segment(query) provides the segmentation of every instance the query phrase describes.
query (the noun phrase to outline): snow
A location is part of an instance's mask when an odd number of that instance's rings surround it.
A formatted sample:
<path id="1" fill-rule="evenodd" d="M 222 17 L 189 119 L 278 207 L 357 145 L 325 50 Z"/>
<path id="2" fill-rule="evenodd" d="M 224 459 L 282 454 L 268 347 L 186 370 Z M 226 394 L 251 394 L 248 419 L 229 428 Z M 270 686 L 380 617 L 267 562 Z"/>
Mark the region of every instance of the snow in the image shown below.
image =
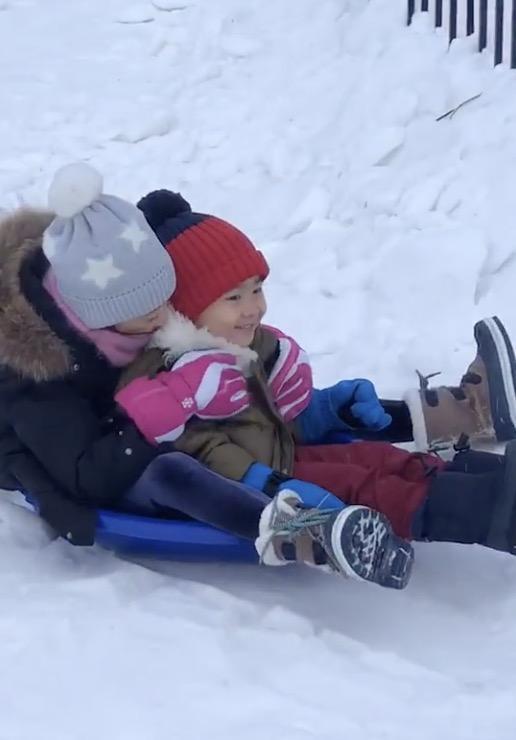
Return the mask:
<path id="1" fill-rule="evenodd" d="M 196 209 L 231 219 L 261 245 L 271 263 L 268 320 L 296 336 L 310 353 L 320 385 L 348 375 L 371 377 L 383 395 L 398 396 L 415 381 L 414 369 L 442 372 L 445 381 L 457 380 L 473 353 L 472 323 L 481 316 L 497 312 L 516 336 L 516 317 L 513 308 L 516 217 L 514 202 L 516 75 L 505 67 L 492 69 L 490 56 L 475 54 L 472 40 L 448 42 L 421 13 L 406 30 L 404 0 L 279 0 L 269 3 L 234 0 L 45 0 L 0 0 L 0 209 L 27 202 L 42 206 L 52 174 L 61 165 L 82 158 L 102 170 L 109 191 L 134 200 L 154 187 L 178 188 Z M 41 522 L 6 496 L 0 500 L 0 664 L 1 740 L 164 739 L 261 739 L 271 734 L 286 740 L 361 738 L 368 740 L 510 740 L 516 725 L 516 559 L 480 548 L 438 545 L 418 545 L 416 574 L 406 592 L 395 593 L 299 569 L 125 562 L 99 549 L 81 550 L 50 539 Z M 452 116 L 436 119 L 476 95 Z"/>

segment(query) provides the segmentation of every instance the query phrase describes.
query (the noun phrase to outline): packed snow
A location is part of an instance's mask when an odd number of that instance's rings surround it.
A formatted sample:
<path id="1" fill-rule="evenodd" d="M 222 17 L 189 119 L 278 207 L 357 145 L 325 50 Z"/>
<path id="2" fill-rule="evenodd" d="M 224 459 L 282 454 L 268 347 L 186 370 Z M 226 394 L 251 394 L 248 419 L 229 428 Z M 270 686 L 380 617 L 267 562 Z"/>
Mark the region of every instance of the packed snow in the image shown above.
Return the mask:
<path id="1" fill-rule="evenodd" d="M 405 0 L 74 0 L 0 0 L 0 208 L 44 203 L 49 180 L 59 165 L 84 158 L 104 172 L 107 190 L 133 200 L 157 186 L 180 190 L 196 210 L 216 213 L 243 228 L 265 252 L 271 264 L 268 320 L 297 337 L 312 357 L 318 385 L 345 377 L 370 376 L 384 396 L 397 397 L 416 380 L 415 371 L 442 371 L 445 382 L 459 379 L 474 350 L 471 326 L 481 316 L 497 313 L 516 336 L 513 283 L 515 276 L 516 73 L 475 52 L 473 39 L 456 41 L 451 48 L 423 13 L 405 28 Z M 0 500 L 0 740 L 146 740 L 253 739 L 382 740 L 513 740 L 516 727 L 516 559 L 477 547 L 419 545 L 415 575 L 406 592 L 396 593 L 300 569 L 124 561 L 100 549 L 78 549 L 50 538 L 38 519 L 6 494 Z M 454 115 L 442 116 L 468 100 Z"/>

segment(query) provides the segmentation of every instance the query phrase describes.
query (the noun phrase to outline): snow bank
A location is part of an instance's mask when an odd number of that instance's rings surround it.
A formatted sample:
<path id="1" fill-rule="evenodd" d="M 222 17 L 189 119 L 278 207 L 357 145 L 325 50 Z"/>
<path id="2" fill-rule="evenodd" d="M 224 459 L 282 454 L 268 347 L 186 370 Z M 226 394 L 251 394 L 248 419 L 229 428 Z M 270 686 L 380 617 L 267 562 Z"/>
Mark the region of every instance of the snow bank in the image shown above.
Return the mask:
<path id="1" fill-rule="evenodd" d="M 512 187 L 515 158 L 516 75 L 474 52 L 470 40 L 448 45 L 423 15 L 404 28 L 405 0 L 277 0 L 273 3 L 243 3 L 238 0 L 105 0 L 101 4 L 85 0 L 10 0 L 0 4 L 0 208 L 42 200 L 54 169 L 82 157 L 101 169 L 112 192 L 134 199 L 156 186 L 180 189 L 196 208 L 232 219 L 262 245 L 271 262 L 269 321 L 295 334 L 310 352 L 320 384 L 348 375 L 371 376 L 384 394 L 400 394 L 414 379 L 414 367 L 456 380 L 473 354 L 472 321 L 486 313 L 498 313 L 516 333 L 513 303 L 515 210 Z M 419 546 L 417 572 L 407 592 L 396 594 L 299 570 L 151 564 L 143 569 L 96 550 L 80 551 L 49 538 L 38 522 L 5 498 L 0 503 L 0 562 L 1 624 L 0 736 L 10 740 L 106 738 L 261 738 L 272 733 L 286 740 L 357 738 L 370 740 L 513 739 L 515 726 L 516 560 L 477 548 Z M 436 119 L 477 94 L 453 116 Z"/>

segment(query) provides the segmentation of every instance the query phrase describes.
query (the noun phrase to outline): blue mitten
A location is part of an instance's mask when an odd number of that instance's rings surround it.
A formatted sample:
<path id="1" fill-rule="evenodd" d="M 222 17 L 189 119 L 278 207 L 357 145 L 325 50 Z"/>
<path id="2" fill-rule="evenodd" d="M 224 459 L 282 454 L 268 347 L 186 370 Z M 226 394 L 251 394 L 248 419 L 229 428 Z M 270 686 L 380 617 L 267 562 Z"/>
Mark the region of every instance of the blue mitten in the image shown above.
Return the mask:
<path id="1" fill-rule="evenodd" d="M 385 412 L 379 400 L 373 383 L 366 379 L 357 379 L 352 381 L 343 381 L 330 389 L 332 399 L 339 409 L 339 414 L 342 418 L 342 411 L 348 409 L 354 419 L 367 429 L 377 431 L 383 429 L 392 423 L 392 417 Z"/>
<path id="2" fill-rule="evenodd" d="M 341 381 L 334 386 L 324 389 L 314 389 L 309 405 L 297 418 L 302 437 L 304 443 L 312 444 L 323 440 L 330 432 L 343 431 L 359 433 L 360 429 L 366 429 L 377 431 L 389 426 L 392 420 L 391 416 L 385 412 L 379 401 L 373 384 L 367 380 L 358 379 Z"/>
<path id="3" fill-rule="evenodd" d="M 241 482 L 253 488 L 261 490 L 273 495 L 282 490 L 290 490 L 296 493 L 305 505 L 311 508 L 340 509 L 346 505 L 331 493 L 317 485 L 279 474 L 270 467 L 257 462 L 249 467 Z"/>
<path id="4" fill-rule="evenodd" d="M 296 420 L 299 427 L 302 443 L 307 444 L 316 444 L 322 442 L 327 435 L 333 431 L 348 431 L 349 427 L 340 417 L 337 410 L 339 406 L 332 403 L 331 394 L 332 388 L 325 389 L 314 389 L 309 404 L 305 410 L 299 414 Z"/>

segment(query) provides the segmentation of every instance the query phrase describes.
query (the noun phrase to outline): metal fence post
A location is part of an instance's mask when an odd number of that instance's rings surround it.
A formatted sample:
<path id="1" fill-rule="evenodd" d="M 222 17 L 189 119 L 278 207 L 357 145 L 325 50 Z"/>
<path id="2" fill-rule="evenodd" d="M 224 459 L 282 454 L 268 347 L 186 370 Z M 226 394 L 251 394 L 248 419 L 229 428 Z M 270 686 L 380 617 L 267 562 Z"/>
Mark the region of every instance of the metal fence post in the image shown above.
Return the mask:
<path id="1" fill-rule="evenodd" d="M 435 24 L 436 28 L 442 27 L 443 23 L 443 0 L 436 0 L 435 9 Z"/>
<path id="2" fill-rule="evenodd" d="M 415 10 L 415 0 L 408 0 L 407 7 L 407 25 L 411 25 L 412 20 Z"/>
<path id="3" fill-rule="evenodd" d="M 513 0 L 512 4 L 511 25 L 511 68 L 516 70 L 516 0 Z"/>
<path id="4" fill-rule="evenodd" d="M 488 0 L 480 0 L 479 9 L 479 52 L 481 52 L 486 48 L 487 44 L 488 5 Z"/>
<path id="5" fill-rule="evenodd" d="M 504 0 L 496 0 L 495 9 L 495 41 L 494 62 L 495 66 L 501 63 L 503 59 L 504 22 Z"/>
<path id="6" fill-rule="evenodd" d="M 460 0 L 465 3 L 466 21 L 466 35 L 470 36 L 478 32 L 478 51 L 481 52 L 488 47 L 489 0 Z M 504 59 L 505 10 L 508 5 L 502 0 L 493 0 L 494 8 L 494 65 L 496 66 L 502 63 Z M 516 70 L 516 0 L 511 0 L 510 7 L 510 67 Z M 449 44 L 458 36 L 458 0 L 448 0 L 449 12 Z M 407 25 L 411 25 L 416 9 L 416 3 L 422 12 L 430 12 L 430 0 L 421 0 L 417 4 L 415 0 L 407 0 Z M 434 0 L 434 23 L 436 28 L 443 27 L 443 0 Z"/>
<path id="7" fill-rule="evenodd" d="M 458 16 L 457 0 L 450 0 L 449 15 L 449 42 L 451 43 L 457 36 L 457 14 Z"/>
<path id="8" fill-rule="evenodd" d="M 468 36 L 473 34 L 475 30 L 475 4 L 474 0 L 467 0 L 466 32 Z"/>

